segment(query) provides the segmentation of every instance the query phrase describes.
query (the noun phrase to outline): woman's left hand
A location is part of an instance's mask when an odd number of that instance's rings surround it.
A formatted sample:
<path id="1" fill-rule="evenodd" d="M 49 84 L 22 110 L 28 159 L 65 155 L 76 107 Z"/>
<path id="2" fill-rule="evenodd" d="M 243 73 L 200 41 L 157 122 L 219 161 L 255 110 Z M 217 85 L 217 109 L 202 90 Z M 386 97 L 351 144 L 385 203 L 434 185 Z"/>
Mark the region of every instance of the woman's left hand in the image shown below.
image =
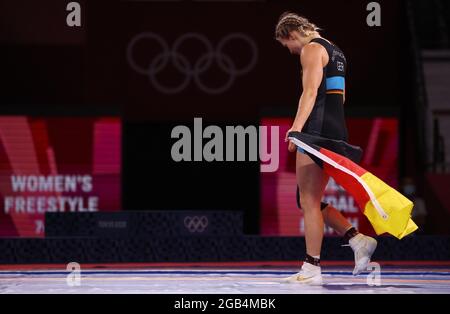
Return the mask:
<path id="1" fill-rule="evenodd" d="M 285 141 L 286 143 L 288 141 L 288 137 L 290 132 L 296 132 L 294 131 L 299 132 L 300 132 L 302 131 L 296 128 L 293 127 L 289 129 L 286 133 L 285 137 Z"/>
<path id="2" fill-rule="evenodd" d="M 294 153 L 297 149 L 297 146 L 291 141 L 289 141 L 288 146 L 288 151 L 292 153 L 293 151 Z"/>

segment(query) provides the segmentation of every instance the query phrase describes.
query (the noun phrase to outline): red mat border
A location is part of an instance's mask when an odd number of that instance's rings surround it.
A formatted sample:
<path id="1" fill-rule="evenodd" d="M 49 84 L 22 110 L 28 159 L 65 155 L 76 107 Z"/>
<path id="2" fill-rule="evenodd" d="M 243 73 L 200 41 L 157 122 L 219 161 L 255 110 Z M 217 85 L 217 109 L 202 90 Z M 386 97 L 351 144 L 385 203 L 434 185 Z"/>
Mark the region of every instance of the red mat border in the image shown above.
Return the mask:
<path id="1" fill-rule="evenodd" d="M 102 263 L 80 263 L 82 268 L 89 269 L 127 269 L 150 268 L 165 268 L 169 267 L 180 268 L 207 267 L 291 267 L 297 267 L 302 263 L 299 261 L 244 261 L 242 262 L 214 262 L 172 263 Z M 33 270 L 64 269 L 66 268 L 66 264 L 4 264 L 0 266 L 0 270 Z M 450 266 L 450 260 L 448 261 L 375 261 L 384 266 Z M 345 266 L 354 267 L 354 262 L 352 261 L 325 261 L 321 262 L 322 266 Z"/>

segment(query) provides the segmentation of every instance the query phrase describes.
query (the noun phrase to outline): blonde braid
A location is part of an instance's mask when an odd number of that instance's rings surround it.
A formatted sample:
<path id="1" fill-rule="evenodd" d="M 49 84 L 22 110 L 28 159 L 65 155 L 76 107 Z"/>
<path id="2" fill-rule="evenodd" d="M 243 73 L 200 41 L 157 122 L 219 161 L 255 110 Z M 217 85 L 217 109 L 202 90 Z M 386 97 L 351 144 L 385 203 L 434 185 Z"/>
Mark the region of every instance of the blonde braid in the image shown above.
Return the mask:
<path id="1" fill-rule="evenodd" d="M 315 33 L 317 33 L 320 29 L 315 24 L 311 23 L 308 19 L 297 14 L 292 12 L 284 12 L 280 17 L 276 26 L 275 31 L 275 39 L 288 39 L 290 32 L 294 31 L 298 31 L 303 37 L 308 37 Z"/>

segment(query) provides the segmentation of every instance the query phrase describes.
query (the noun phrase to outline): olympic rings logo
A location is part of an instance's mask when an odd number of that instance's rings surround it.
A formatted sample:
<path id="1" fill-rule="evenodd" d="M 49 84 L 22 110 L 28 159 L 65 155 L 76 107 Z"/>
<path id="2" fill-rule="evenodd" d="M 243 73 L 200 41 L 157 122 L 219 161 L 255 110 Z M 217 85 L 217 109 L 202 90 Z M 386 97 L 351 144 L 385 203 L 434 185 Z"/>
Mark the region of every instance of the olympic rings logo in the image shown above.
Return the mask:
<path id="1" fill-rule="evenodd" d="M 222 38 L 215 49 L 206 36 L 198 33 L 187 33 L 176 39 L 171 48 L 165 40 L 158 34 L 151 32 L 143 32 L 133 37 L 128 44 L 126 54 L 128 63 L 135 72 L 148 77 L 153 87 L 161 93 L 170 94 L 177 94 L 184 90 L 189 84 L 193 80 L 198 88 L 204 92 L 210 94 L 219 94 L 225 92 L 231 87 L 238 76 L 241 76 L 251 71 L 257 63 L 258 55 L 258 49 L 255 41 L 248 36 L 242 33 L 232 33 Z M 230 56 L 226 54 L 223 50 L 230 42 L 235 40 L 239 40 L 247 44 L 251 51 L 251 57 L 249 63 L 239 69 L 236 64 Z M 146 66 L 139 65 L 136 61 L 134 55 L 136 49 L 136 45 L 142 41 L 154 41 L 160 48 L 160 53 L 150 60 Z M 212 65 L 215 60 L 220 70 L 227 74 L 228 78 L 225 83 L 217 87 L 208 86 L 202 76 Z M 168 64 L 170 60 L 175 69 L 184 75 L 184 79 L 176 86 L 168 86 L 161 83 L 157 77 L 164 69 Z M 197 41 L 204 47 L 205 51 L 195 62 L 190 61 L 187 57 L 180 52 L 180 47 L 187 41 Z"/>
<path id="2" fill-rule="evenodd" d="M 208 227 L 209 223 L 208 218 L 205 216 L 196 216 L 192 217 L 188 216 L 184 218 L 184 224 L 187 229 L 192 233 L 197 232 L 201 233 L 202 232 Z"/>

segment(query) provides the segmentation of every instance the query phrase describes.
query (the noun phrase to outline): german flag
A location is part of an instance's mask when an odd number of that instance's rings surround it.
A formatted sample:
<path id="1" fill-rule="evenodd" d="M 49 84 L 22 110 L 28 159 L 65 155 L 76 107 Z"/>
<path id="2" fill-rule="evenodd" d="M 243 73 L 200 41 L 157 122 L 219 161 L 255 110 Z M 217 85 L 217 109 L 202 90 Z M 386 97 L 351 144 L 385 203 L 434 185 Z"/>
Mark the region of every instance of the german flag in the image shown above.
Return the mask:
<path id="1" fill-rule="evenodd" d="M 418 229 L 417 225 L 411 220 L 411 213 L 413 206 L 413 202 L 368 171 L 356 164 L 361 160 L 362 152 L 361 148 L 349 144 L 344 141 L 335 140 L 299 132 L 290 132 L 288 138 L 298 147 L 302 149 L 330 176 L 353 196 L 362 211 L 372 225 L 375 231 L 378 235 L 388 233 L 400 239 L 413 232 Z"/>

